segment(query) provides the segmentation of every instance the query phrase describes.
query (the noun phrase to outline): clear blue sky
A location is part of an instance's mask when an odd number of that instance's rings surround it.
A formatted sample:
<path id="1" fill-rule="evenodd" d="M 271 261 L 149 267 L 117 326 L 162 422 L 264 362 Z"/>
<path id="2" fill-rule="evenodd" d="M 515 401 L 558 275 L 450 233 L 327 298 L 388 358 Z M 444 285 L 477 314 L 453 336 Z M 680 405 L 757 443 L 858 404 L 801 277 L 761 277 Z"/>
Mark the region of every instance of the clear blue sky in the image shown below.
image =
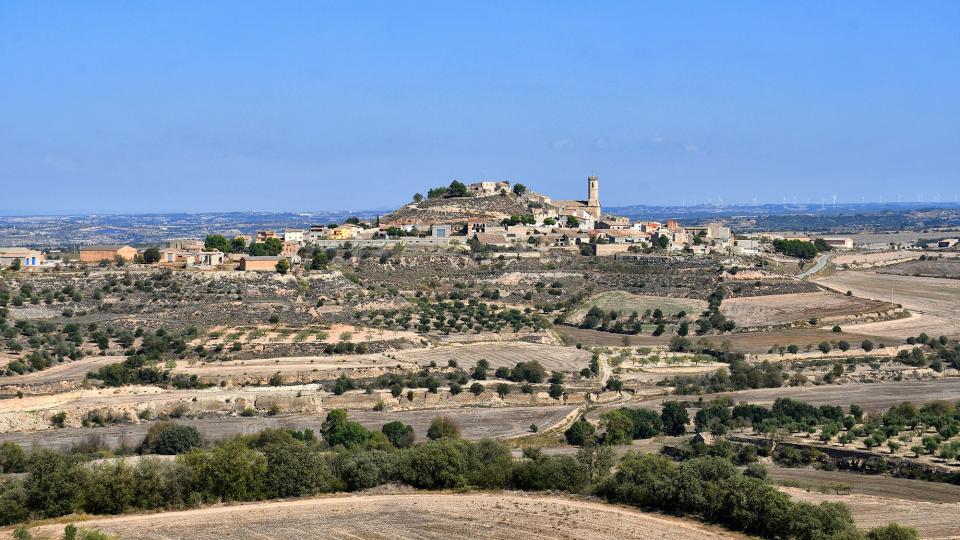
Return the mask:
<path id="1" fill-rule="evenodd" d="M 255 2 L 15 2 L 0 2 L 0 213 L 70 212 L 354 209 L 396 206 L 415 193 L 452 180 L 509 179 L 558 197 L 582 196 L 588 174 L 599 174 L 604 205 L 694 203 L 722 197 L 725 203 L 792 200 L 817 202 L 836 193 L 841 201 L 916 199 L 954 201 L 960 185 L 960 1 L 555 2 L 515 1 Z"/>

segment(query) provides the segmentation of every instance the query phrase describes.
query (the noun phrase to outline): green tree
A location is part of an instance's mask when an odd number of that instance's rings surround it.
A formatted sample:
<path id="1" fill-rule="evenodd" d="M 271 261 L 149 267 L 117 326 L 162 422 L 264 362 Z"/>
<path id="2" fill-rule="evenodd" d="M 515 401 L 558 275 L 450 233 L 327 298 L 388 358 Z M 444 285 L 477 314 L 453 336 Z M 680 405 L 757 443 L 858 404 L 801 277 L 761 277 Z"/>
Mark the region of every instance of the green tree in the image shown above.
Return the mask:
<path id="1" fill-rule="evenodd" d="M 241 236 L 233 238 L 230 242 L 230 252 L 235 253 L 245 253 L 247 249 L 246 239 Z"/>
<path id="2" fill-rule="evenodd" d="M 913 528 L 901 526 L 894 522 L 886 526 L 876 527 L 869 530 L 866 535 L 867 540 L 919 540 L 919 533 Z"/>
<path id="3" fill-rule="evenodd" d="M 684 434 L 686 431 L 686 426 L 690 420 L 689 415 L 685 407 L 680 403 L 676 401 L 668 401 L 663 404 L 661 415 L 661 419 L 663 426 L 663 431 L 668 435 L 675 436 Z"/>
<path id="4" fill-rule="evenodd" d="M 415 439 L 414 427 L 398 421 L 392 421 L 382 426 L 381 431 L 390 441 L 392 445 L 398 448 L 408 448 L 414 445 Z"/>
<path id="5" fill-rule="evenodd" d="M 159 262 L 161 259 L 161 254 L 159 249 L 155 247 L 150 247 L 145 250 L 143 254 L 143 262 L 147 264 L 153 264 Z"/>
<path id="6" fill-rule="evenodd" d="M 24 485 L 28 497 L 29 507 L 40 516 L 47 517 L 54 517 L 70 513 L 79 506 L 81 494 L 81 478 L 77 470 L 71 467 L 64 456 L 54 451 L 46 449 L 33 451 L 29 473 Z"/>
<path id="7" fill-rule="evenodd" d="M 634 425 L 631 416 L 620 409 L 615 409 L 601 414 L 601 423 L 605 430 L 603 440 L 604 444 L 611 445 L 618 445 L 629 444 L 633 437 L 634 429 Z"/>
<path id="8" fill-rule="evenodd" d="M 527 189 L 525 185 L 518 183 L 513 186 L 512 190 L 514 194 L 520 196 L 526 193 Z"/>
<path id="9" fill-rule="evenodd" d="M 212 234 L 205 237 L 204 248 L 207 251 L 218 250 L 224 253 L 231 253 L 231 247 L 230 243 L 223 235 L 217 234 Z"/>
<path id="10" fill-rule="evenodd" d="M 370 432 L 360 424 L 348 420 L 346 411 L 342 409 L 334 409 L 328 413 L 322 425 L 321 431 L 324 439 L 330 447 L 342 446 L 348 448 L 355 448 L 365 445 L 371 436 Z"/>
<path id="11" fill-rule="evenodd" d="M 413 195 L 413 202 L 418 203 L 422 202 L 424 198 L 424 196 L 420 193 L 418 192 Z"/>
<path id="12" fill-rule="evenodd" d="M 167 455 L 173 455 L 186 452 L 193 448 L 201 446 L 201 437 L 199 432 L 195 427 L 163 420 L 151 426 L 144 440 L 141 444 L 141 449 L 145 452 Z"/>
<path id="13" fill-rule="evenodd" d="M 275 267 L 278 274 L 284 275 L 288 272 L 290 268 L 290 264 L 288 260 L 284 258 L 282 258 L 276 263 Z"/>
<path id="14" fill-rule="evenodd" d="M 583 419 L 581 419 L 574 422 L 564 433 L 565 438 L 568 444 L 579 446 L 590 443 L 596 442 L 596 431 L 594 425 Z"/>

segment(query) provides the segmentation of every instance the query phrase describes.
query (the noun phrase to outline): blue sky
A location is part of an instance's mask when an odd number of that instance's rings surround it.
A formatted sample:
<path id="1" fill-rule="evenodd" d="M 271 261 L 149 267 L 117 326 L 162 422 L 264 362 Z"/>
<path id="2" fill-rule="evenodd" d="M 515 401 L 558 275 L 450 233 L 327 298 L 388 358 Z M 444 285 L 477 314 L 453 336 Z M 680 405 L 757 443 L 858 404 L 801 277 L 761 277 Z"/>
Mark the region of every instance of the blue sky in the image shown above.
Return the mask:
<path id="1" fill-rule="evenodd" d="M 395 0 L 386 2 L 0 2 L 0 213 L 353 209 L 397 206 L 416 192 L 453 180 L 508 179 L 560 198 L 582 196 L 588 174 L 600 175 L 603 204 L 691 204 L 695 202 L 818 201 L 835 193 L 843 201 L 955 200 L 960 184 L 960 1 L 730 2 L 436 2 Z"/>

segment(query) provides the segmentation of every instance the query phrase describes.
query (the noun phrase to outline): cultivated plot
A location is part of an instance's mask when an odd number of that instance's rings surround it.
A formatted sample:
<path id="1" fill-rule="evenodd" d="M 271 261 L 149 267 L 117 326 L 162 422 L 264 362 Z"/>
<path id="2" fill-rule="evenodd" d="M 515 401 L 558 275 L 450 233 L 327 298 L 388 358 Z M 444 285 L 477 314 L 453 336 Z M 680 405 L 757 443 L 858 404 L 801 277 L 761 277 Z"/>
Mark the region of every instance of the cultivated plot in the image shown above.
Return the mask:
<path id="1" fill-rule="evenodd" d="M 434 361 L 439 366 L 446 366 L 449 360 L 456 360 L 460 367 L 474 366 L 479 359 L 486 359 L 493 368 L 504 366 L 512 367 L 520 362 L 537 361 L 550 371 L 579 371 L 588 365 L 591 355 L 588 351 L 573 348 L 522 342 L 502 342 L 498 343 L 481 343 L 441 347 L 433 349 L 403 350 L 392 354 L 399 360 L 427 364 Z"/>
<path id="2" fill-rule="evenodd" d="M 733 298 L 722 301 L 721 310 L 728 318 L 732 319 L 741 327 L 773 326 L 808 320 L 812 318 L 825 318 L 884 312 L 894 306 L 888 303 L 823 291 L 811 293 L 788 294 Z"/>
<path id="3" fill-rule="evenodd" d="M 418 538 L 423 539 L 474 538 L 495 539 L 536 538 L 575 539 L 588 538 L 619 540 L 625 538 L 648 539 L 675 539 L 736 538 L 733 534 L 691 521 L 605 504 L 551 496 L 496 493 L 470 494 L 415 494 L 343 496 L 249 504 L 144 515 L 93 519 L 82 524 L 126 539 L 187 538 L 199 540 L 230 538 L 284 539 L 289 538 Z M 63 524 L 43 526 L 33 532 L 52 535 L 62 533 Z"/>

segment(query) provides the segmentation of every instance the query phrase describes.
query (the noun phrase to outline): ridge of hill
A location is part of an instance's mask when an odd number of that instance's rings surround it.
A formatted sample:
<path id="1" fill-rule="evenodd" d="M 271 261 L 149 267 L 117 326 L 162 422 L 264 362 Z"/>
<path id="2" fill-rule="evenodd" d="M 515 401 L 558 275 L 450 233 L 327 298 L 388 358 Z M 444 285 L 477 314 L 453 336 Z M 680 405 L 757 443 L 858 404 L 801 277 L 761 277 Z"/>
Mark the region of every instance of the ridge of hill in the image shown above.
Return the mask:
<path id="1" fill-rule="evenodd" d="M 381 223 L 387 224 L 432 223 L 441 223 L 471 219 L 486 219 L 498 221 L 511 216 L 530 214 L 530 209 L 525 199 L 512 193 L 504 193 L 493 195 L 426 199 L 418 203 L 410 203 L 381 218 Z"/>

